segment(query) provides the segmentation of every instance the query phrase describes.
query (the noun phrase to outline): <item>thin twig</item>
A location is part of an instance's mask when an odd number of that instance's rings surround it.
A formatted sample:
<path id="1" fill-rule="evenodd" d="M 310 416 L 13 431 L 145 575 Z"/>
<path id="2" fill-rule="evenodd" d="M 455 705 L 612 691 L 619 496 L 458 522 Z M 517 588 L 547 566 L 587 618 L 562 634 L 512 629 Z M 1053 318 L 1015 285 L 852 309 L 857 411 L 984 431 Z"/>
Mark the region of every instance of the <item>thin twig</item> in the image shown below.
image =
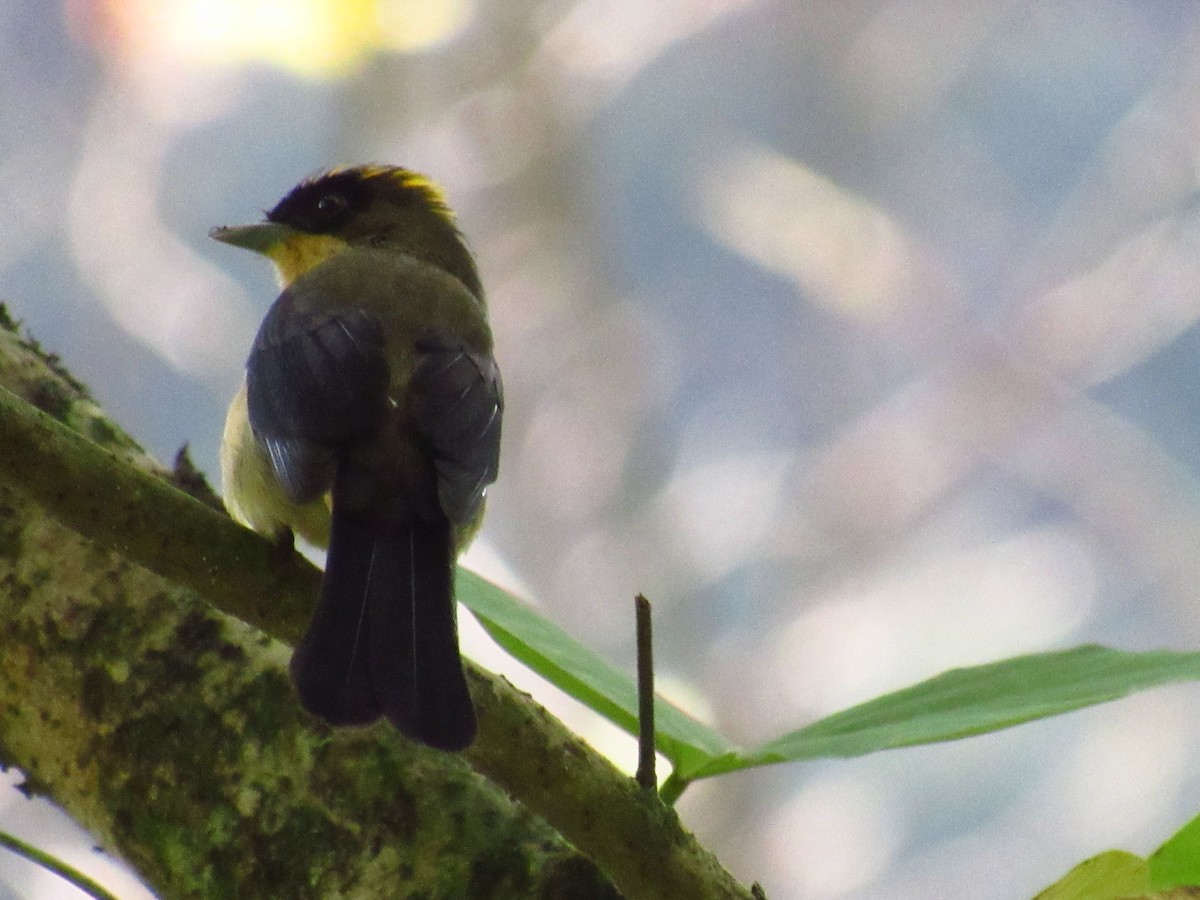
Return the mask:
<path id="1" fill-rule="evenodd" d="M 0 832 L 0 846 L 10 850 L 31 862 L 57 875 L 75 887 L 97 900 L 118 900 L 118 898 L 97 882 L 68 864 L 46 852 L 6 832 Z"/>
<path id="2" fill-rule="evenodd" d="M 657 787 L 655 744 L 654 701 L 654 682 L 651 609 L 649 601 L 640 593 L 635 597 L 639 733 L 639 758 L 635 781 L 645 790 L 655 791 Z"/>

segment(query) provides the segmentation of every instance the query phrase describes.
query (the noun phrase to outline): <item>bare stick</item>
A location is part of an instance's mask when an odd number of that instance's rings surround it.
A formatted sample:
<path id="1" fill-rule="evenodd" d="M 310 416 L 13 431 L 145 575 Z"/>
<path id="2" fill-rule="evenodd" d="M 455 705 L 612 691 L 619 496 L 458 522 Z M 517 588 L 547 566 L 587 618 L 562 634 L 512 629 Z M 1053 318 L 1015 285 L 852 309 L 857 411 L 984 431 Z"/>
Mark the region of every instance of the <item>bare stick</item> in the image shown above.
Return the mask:
<path id="1" fill-rule="evenodd" d="M 654 792 L 657 787 L 655 748 L 654 691 L 651 609 L 649 601 L 639 593 L 635 599 L 636 625 L 638 704 L 639 726 L 639 757 L 636 780 L 643 789 Z"/>

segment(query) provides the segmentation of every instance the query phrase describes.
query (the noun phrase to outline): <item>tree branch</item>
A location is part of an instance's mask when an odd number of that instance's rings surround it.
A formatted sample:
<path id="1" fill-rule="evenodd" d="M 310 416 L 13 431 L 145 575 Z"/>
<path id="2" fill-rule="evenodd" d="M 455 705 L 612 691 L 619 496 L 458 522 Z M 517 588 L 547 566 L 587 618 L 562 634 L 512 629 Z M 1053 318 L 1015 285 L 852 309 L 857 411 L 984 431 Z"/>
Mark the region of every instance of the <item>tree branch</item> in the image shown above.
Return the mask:
<path id="1" fill-rule="evenodd" d="M 554 896 L 553 885 L 571 884 L 574 898 L 614 896 L 593 867 L 464 764 L 464 759 L 584 851 L 628 898 L 747 898 L 751 896 L 680 825 L 675 815 L 502 679 L 470 666 L 469 675 L 479 714 L 479 740 L 463 758 L 416 749 L 386 728 L 333 731 L 298 711 L 285 675 L 288 648 L 305 626 L 320 574 L 299 555 L 283 559 L 277 548 L 169 484 L 130 440 L 107 422 L 82 388 L 12 330 L 0 332 L 0 422 L 0 575 L 7 607 L 0 635 L 0 695 L 15 699 L 0 711 L 0 758 L 19 766 L 93 831 L 137 865 L 168 896 L 217 896 L 254 890 L 250 878 L 264 878 L 265 895 L 394 894 L 405 878 L 436 896 Z M 186 838 L 197 850 L 189 856 L 172 838 Z"/>

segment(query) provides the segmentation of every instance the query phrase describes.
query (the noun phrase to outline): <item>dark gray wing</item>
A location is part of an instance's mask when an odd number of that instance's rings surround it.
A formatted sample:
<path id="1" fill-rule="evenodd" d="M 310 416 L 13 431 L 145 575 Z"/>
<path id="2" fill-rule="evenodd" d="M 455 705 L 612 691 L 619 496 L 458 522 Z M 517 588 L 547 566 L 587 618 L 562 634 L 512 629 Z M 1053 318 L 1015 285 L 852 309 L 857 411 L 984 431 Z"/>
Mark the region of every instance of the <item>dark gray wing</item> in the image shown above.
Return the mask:
<path id="1" fill-rule="evenodd" d="M 480 510 L 487 485 L 495 481 L 498 472 L 503 400 L 500 374 L 492 355 L 469 350 L 460 340 L 437 334 L 427 334 L 417 341 L 418 359 L 411 382 L 413 421 L 435 462 L 440 505 L 447 518 L 454 524 L 465 524 Z"/>
<path id="2" fill-rule="evenodd" d="M 247 364 L 247 399 L 250 424 L 267 451 L 279 481 L 292 500 L 302 503 L 317 499 L 331 487 L 335 465 L 335 451 L 340 444 L 375 433 L 386 414 L 389 374 L 384 352 L 384 333 L 377 319 L 363 311 L 319 312 L 298 309 L 292 291 L 284 291 L 264 318 Z"/>

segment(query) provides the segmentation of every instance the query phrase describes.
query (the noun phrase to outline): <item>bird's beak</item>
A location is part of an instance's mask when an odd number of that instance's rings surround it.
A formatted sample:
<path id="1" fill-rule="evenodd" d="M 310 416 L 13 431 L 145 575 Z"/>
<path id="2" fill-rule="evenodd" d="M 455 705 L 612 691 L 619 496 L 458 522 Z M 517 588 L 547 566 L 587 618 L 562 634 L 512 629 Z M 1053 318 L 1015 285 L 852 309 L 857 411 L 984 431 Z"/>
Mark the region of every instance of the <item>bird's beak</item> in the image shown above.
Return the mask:
<path id="1" fill-rule="evenodd" d="M 215 227 L 209 231 L 209 238 L 234 246 L 250 250 L 271 258 L 274 252 L 298 233 L 294 229 L 286 225 L 268 222 L 248 225 Z"/>

